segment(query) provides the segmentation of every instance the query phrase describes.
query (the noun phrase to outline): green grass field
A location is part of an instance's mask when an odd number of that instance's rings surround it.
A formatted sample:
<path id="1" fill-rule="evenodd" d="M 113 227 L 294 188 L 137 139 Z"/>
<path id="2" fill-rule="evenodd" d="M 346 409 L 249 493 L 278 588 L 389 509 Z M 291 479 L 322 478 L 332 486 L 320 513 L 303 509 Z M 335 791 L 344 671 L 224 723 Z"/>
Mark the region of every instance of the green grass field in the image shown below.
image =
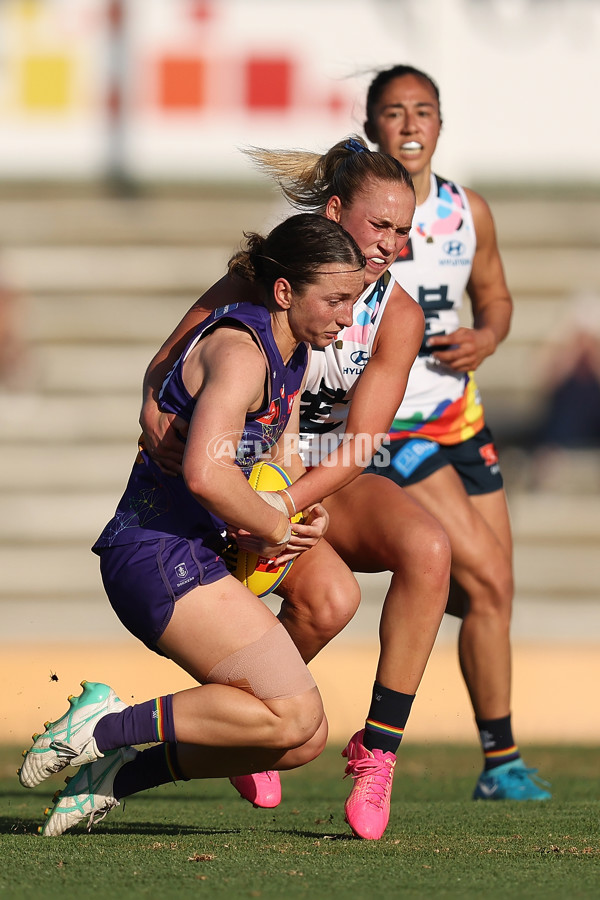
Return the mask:
<path id="1" fill-rule="evenodd" d="M 226 780 L 170 785 L 129 799 L 89 834 L 80 829 L 54 840 L 37 836 L 36 829 L 53 792 L 64 783 L 60 776 L 31 791 L 21 788 L 14 773 L 20 761 L 20 750 L 0 749 L 0 898 L 126 897 L 197 898 L 361 898 L 530 897 L 600 897 L 600 752 L 593 748 L 527 748 L 526 759 L 551 781 L 554 799 L 544 804 L 470 801 L 480 759 L 476 747 L 411 747 L 407 741 L 401 751 L 395 782 L 390 825 L 381 842 L 354 840 L 343 818 L 343 803 L 351 785 L 342 779 L 344 762 L 334 746 L 309 766 L 283 775 L 284 800 L 278 810 L 256 810 L 240 798 Z"/>

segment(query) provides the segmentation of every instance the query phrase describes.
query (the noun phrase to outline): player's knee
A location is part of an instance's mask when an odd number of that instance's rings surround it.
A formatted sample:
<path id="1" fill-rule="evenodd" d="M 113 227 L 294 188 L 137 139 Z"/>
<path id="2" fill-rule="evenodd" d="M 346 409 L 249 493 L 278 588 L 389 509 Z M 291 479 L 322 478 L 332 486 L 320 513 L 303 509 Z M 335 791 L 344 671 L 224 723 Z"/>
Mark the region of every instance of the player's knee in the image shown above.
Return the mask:
<path id="1" fill-rule="evenodd" d="M 514 579 L 512 566 L 507 563 L 502 567 L 502 571 L 500 585 L 500 603 L 510 611 L 512 607 L 512 602 L 514 594 Z"/>
<path id="2" fill-rule="evenodd" d="M 287 699 L 278 712 L 278 720 L 273 732 L 273 747 L 282 751 L 296 750 L 295 755 L 304 762 L 295 762 L 299 765 L 309 761 L 319 754 L 323 748 L 321 744 L 322 738 L 317 737 L 318 733 L 323 730 L 324 713 L 321 698 L 316 688 L 301 695 Z"/>
<path id="3" fill-rule="evenodd" d="M 489 596 L 489 602 L 500 612 L 504 611 L 510 612 L 514 588 L 512 567 L 504 555 L 499 553 L 494 560 L 490 560 L 488 564 L 483 567 L 482 577 Z"/>
<path id="4" fill-rule="evenodd" d="M 435 527 L 431 526 L 426 548 L 427 561 L 431 569 L 432 577 L 436 577 L 443 581 L 447 581 L 450 575 L 451 561 L 452 556 L 450 539 L 444 529 L 436 522 Z"/>
<path id="5" fill-rule="evenodd" d="M 431 516 L 427 515 L 422 518 L 415 529 L 411 531 L 411 535 L 407 543 L 403 548 L 402 563 L 404 567 L 407 555 L 412 569 L 424 573 L 430 583 L 437 581 L 446 584 L 449 578 L 451 563 L 451 546 L 449 537 L 440 523 Z"/>
<path id="6" fill-rule="evenodd" d="M 494 608 L 497 614 L 505 620 L 507 627 L 509 626 L 512 613 L 512 605 L 514 590 L 514 583 L 512 571 L 509 566 L 502 566 L 494 585 L 493 600 Z"/>
<path id="7" fill-rule="evenodd" d="M 478 571 L 474 587 L 468 592 L 469 600 L 469 609 L 487 615 L 492 614 L 503 619 L 508 626 L 511 617 L 514 582 L 512 568 L 509 561 L 499 554 L 495 560 L 488 560 Z"/>
<path id="8" fill-rule="evenodd" d="M 285 768 L 293 768 L 305 765 L 318 757 L 324 749 L 327 741 L 328 727 L 326 718 L 323 716 L 321 723 L 314 735 L 303 744 L 286 752 L 285 757 Z"/>
<path id="9" fill-rule="evenodd" d="M 342 631 L 355 614 L 361 599 L 360 588 L 356 579 L 349 569 L 339 567 L 334 574 L 323 573 L 317 584 L 304 580 L 295 582 L 291 585 L 286 585 L 287 590 L 284 595 L 284 601 L 282 622 L 289 618 L 294 620 L 296 631 L 299 626 L 308 627 L 311 633 L 319 635 L 325 643 Z"/>
<path id="10" fill-rule="evenodd" d="M 359 584 L 349 571 L 347 577 L 330 581 L 319 598 L 319 602 L 313 606 L 313 617 L 316 627 L 320 634 L 330 639 L 340 633 L 352 618 L 359 607 L 361 597 Z"/>
<path id="11" fill-rule="evenodd" d="M 294 765 L 299 766 L 304 765 L 314 760 L 322 753 L 326 746 L 328 730 L 326 717 L 323 716 L 322 721 L 314 735 L 302 745 L 291 751 L 291 756 Z"/>

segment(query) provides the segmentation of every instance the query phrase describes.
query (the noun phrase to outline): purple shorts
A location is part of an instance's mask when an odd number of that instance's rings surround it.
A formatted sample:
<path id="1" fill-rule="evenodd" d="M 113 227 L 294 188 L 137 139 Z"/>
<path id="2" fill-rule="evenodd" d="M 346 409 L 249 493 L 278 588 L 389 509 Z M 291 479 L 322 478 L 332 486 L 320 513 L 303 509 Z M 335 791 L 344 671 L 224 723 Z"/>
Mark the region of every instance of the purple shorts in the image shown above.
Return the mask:
<path id="1" fill-rule="evenodd" d="M 223 559 L 203 543 L 202 539 L 190 539 L 174 536 L 170 536 L 148 541 L 95 549 L 100 557 L 100 569 L 105 590 L 112 607 L 125 627 L 152 650 L 164 656 L 156 644 L 169 623 L 176 601 L 198 586 L 211 584 L 229 574 Z"/>

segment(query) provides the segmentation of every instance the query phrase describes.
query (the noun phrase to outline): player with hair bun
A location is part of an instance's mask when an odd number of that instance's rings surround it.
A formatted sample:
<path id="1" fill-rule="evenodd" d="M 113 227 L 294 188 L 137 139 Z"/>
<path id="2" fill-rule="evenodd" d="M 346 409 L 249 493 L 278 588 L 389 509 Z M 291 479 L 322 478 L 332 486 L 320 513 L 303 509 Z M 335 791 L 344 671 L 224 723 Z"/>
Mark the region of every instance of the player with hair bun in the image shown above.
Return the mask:
<path id="1" fill-rule="evenodd" d="M 324 571 L 325 554 L 333 548 L 353 571 L 393 573 L 382 609 L 380 629 L 381 650 L 368 715 L 344 751 L 353 786 L 346 804 L 346 818 L 356 836 L 378 840 L 387 828 L 396 756 L 415 695 L 439 628 L 448 595 L 450 552 L 448 539 L 439 523 L 400 488 L 375 475 L 363 474 L 366 464 L 387 433 L 406 386 L 408 375 L 423 338 L 424 321 L 421 309 L 387 271 L 408 240 L 416 200 L 409 172 L 390 155 L 369 151 L 364 141 L 356 136 L 342 140 L 323 155 L 306 151 L 252 149 L 248 153 L 263 170 L 278 182 L 285 196 L 298 208 L 340 223 L 354 238 L 366 257 L 365 288 L 354 307 L 352 321 L 327 348 L 314 348 L 301 403 L 301 454 L 310 471 L 294 480 L 288 491 L 298 509 L 319 498 L 329 513 L 328 537 L 297 560 L 276 592 L 284 598 L 279 617 L 307 663 L 350 621 L 361 597 L 324 584 L 316 591 L 309 577 L 310 570 Z M 227 301 L 227 285 L 206 293 L 188 313 L 152 361 L 147 374 L 141 422 L 148 451 L 166 468 L 177 473 L 185 424 L 160 411 L 155 401 L 159 386 L 189 332 L 216 305 Z M 269 771 L 233 780 L 240 793 L 257 806 L 275 806 L 282 793 L 277 773 Z"/>
<path id="2" fill-rule="evenodd" d="M 82 682 L 82 696 L 70 699 L 70 710 L 35 737 L 20 770 L 20 783 L 29 788 L 70 764 L 81 767 L 55 801 L 40 832 L 46 836 L 57 836 L 80 822 L 100 820 L 126 796 L 170 781 L 233 775 L 302 765 L 321 753 L 328 732 L 318 689 L 290 636 L 266 606 L 228 571 L 222 555 L 230 528 L 242 544 L 246 533 L 265 556 L 300 557 L 320 540 L 327 526 L 327 513 L 320 505 L 305 504 L 306 520 L 292 527 L 282 493 L 253 491 L 246 479 L 259 454 L 274 453 L 297 423 L 297 406 L 311 346 L 326 347 L 352 319 L 353 304 L 363 289 L 365 260 L 355 242 L 338 224 L 304 213 L 281 222 L 266 238 L 248 234 L 246 248 L 234 256 L 229 265 L 230 304 L 217 308 L 198 324 L 161 385 L 160 405 L 188 425 L 181 475 L 167 479 L 142 445 L 116 512 L 94 545 L 109 601 L 125 626 L 151 649 L 172 659 L 200 685 L 128 707 L 107 684 Z M 313 572 L 313 586 L 329 581 L 351 583 L 355 579 L 329 547 L 326 553 L 327 569 Z M 232 437 L 237 451 L 229 456 L 216 452 L 215 438 Z M 139 753 L 131 746 L 148 743 L 156 745 Z"/>

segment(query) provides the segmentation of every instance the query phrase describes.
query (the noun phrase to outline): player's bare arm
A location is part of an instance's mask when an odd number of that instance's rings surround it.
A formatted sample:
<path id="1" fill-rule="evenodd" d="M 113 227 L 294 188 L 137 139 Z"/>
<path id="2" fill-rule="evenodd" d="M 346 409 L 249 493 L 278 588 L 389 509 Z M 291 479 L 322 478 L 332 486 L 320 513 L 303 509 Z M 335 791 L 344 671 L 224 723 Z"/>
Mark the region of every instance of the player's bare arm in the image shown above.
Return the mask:
<path id="1" fill-rule="evenodd" d="M 335 451 L 290 488 L 296 503 L 304 507 L 316 497 L 326 497 L 353 481 L 364 469 L 370 458 L 362 462 L 367 448 L 371 454 L 379 447 L 389 431 L 394 416 L 403 398 L 410 370 L 422 342 L 424 331 L 424 317 L 420 306 L 397 284 L 385 309 L 375 342 L 373 353 L 358 380 L 351 400 L 347 426 L 347 446 L 345 452 Z"/>
<path id="2" fill-rule="evenodd" d="M 427 344 L 431 347 L 452 343 L 452 349 L 435 352 L 435 357 L 456 372 L 465 372 L 477 369 L 486 358 L 494 353 L 498 345 L 508 335 L 512 313 L 512 299 L 506 282 L 503 265 L 498 248 L 494 221 L 488 205 L 482 197 L 471 190 L 467 190 L 477 237 L 477 246 L 467 290 L 472 306 L 473 328 L 461 327 L 449 335 L 443 335 L 431 338 Z"/>
<path id="3" fill-rule="evenodd" d="M 321 503 L 316 503 L 304 511 L 304 516 L 301 522 L 294 523 L 290 539 L 283 553 L 278 556 L 282 564 L 294 558 L 317 544 L 326 531 L 329 523 L 329 515 Z M 306 470 L 298 453 L 299 423 L 299 403 L 295 402 L 285 430 L 279 440 L 272 449 L 270 458 L 284 469 L 292 481 L 302 476 Z M 245 529 L 230 527 L 228 531 L 240 548 L 249 552 L 258 553 L 257 535 Z M 290 518 L 296 514 L 297 510 L 289 493 L 278 491 L 286 504 Z"/>
<path id="4" fill-rule="evenodd" d="M 308 507 L 303 508 L 304 515 L 301 523 L 294 524 L 290 541 L 281 562 L 292 558 L 313 546 L 325 535 L 329 524 L 329 516 L 323 505 L 319 502 L 315 502 Z M 298 451 L 299 443 L 299 422 L 300 400 L 307 378 L 307 372 L 304 377 L 301 389 L 295 402 L 285 430 L 277 445 L 279 458 L 283 460 L 283 465 L 292 482 L 302 477 L 306 470 Z M 297 511 L 290 494 L 286 492 L 283 496 L 291 517 Z M 309 360 L 311 351 L 309 347 Z"/>
<path id="5" fill-rule="evenodd" d="M 170 413 L 162 412 L 158 405 L 159 392 L 165 378 L 187 344 L 194 331 L 211 312 L 230 302 L 255 299 L 254 287 L 241 279 L 225 275 L 202 295 L 187 312 L 153 358 L 146 371 L 143 383 L 143 398 L 139 421 L 142 431 L 142 441 L 149 454 L 166 474 L 180 475 L 187 424 L 184 420 Z"/>
<path id="6" fill-rule="evenodd" d="M 189 491 L 210 511 L 234 527 L 242 528 L 263 538 L 273 556 L 277 551 L 277 545 L 287 530 L 287 519 L 282 513 L 267 504 L 253 491 L 235 460 L 235 452 L 244 428 L 246 413 L 262 406 L 266 369 L 265 358 L 248 333 L 228 328 L 222 328 L 202 340 L 183 365 L 186 387 L 197 399 L 188 434 L 183 462 L 183 475 Z"/>

